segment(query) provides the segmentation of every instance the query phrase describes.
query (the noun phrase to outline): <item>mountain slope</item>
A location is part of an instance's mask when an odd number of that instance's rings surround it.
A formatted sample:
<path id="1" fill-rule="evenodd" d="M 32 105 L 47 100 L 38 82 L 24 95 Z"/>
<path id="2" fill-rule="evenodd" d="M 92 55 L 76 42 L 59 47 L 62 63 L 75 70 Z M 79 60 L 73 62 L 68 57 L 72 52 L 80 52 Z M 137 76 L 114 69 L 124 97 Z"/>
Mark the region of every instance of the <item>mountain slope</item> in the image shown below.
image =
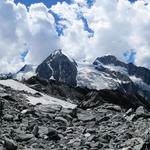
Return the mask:
<path id="1" fill-rule="evenodd" d="M 73 86 L 76 86 L 76 77 L 77 71 L 75 62 L 70 61 L 67 56 L 64 55 L 61 51 L 62 50 L 59 50 L 52 53 L 52 54 L 37 67 L 36 72 L 38 76 L 47 79 L 54 79 L 58 81 L 67 83 Z"/>
<path id="2" fill-rule="evenodd" d="M 63 98 L 66 100 L 70 99 L 72 103 L 74 103 L 81 107 L 81 108 L 88 109 L 86 108 L 91 108 L 99 106 L 105 103 L 110 103 L 118 105 L 122 107 L 123 108 L 127 109 L 131 108 L 135 109 L 140 106 L 142 106 L 149 110 L 150 110 L 150 102 L 146 100 L 142 97 L 139 95 L 134 95 L 125 93 L 118 90 L 110 90 L 106 89 L 102 90 L 89 89 L 84 87 L 73 87 L 68 85 L 68 84 L 55 81 L 56 80 L 48 80 L 40 78 L 35 76 L 26 81 L 27 84 L 34 89 L 40 92 L 44 92 L 57 97 L 59 98 Z"/>
<path id="3" fill-rule="evenodd" d="M 48 104 L 52 105 L 57 104 L 55 105 L 60 105 L 65 108 L 71 108 L 73 109 L 77 106 L 75 105 L 70 103 L 54 97 L 52 97 L 46 94 L 40 93 L 37 91 L 29 87 L 24 84 L 14 80 L 10 79 L 6 80 L 0 80 L 0 85 L 6 86 L 11 88 L 16 91 L 22 91 L 26 93 L 27 93 L 29 94 L 24 94 L 24 95 L 29 102 L 30 103 L 34 105 L 38 104 L 39 103 L 44 104 Z M 41 96 L 35 97 L 36 93 L 39 93 L 37 94 Z"/>
<path id="4" fill-rule="evenodd" d="M 17 73 L 13 74 L 12 78 L 16 79 L 20 81 L 23 81 L 29 79 L 31 77 L 36 75 L 36 71 L 35 73 L 37 66 L 35 65 L 24 65 Z"/>
<path id="5" fill-rule="evenodd" d="M 120 61 L 115 57 L 110 55 L 102 57 L 100 57 L 95 60 L 93 64 L 95 67 L 95 69 L 101 72 L 104 72 L 110 75 L 112 79 L 117 79 L 119 84 L 117 88 L 118 89 L 124 91 L 128 93 L 135 94 L 139 94 L 147 99 L 149 99 L 150 97 L 150 86 L 149 82 L 150 70 L 146 68 L 142 67 L 138 67 L 131 63 L 127 64 Z"/>
<path id="6" fill-rule="evenodd" d="M 102 63 L 102 64 L 107 65 L 114 65 L 115 68 L 115 66 L 118 67 L 124 67 L 122 68 L 126 69 L 127 74 L 130 76 L 135 76 L 137 78 L 143 79 L 141 80 L 147 84 L 150 84 L 150 80 L 149 76 L 150 74 L 150 70 L 144 67 L 138 67 L 135 65 L 131 63 L 127 64 L 120 61 L 114 56 L 110 55 L 107 56 L 101 57 L 99 57 L 95 60 L 93 64 L 97 66 L 98 65 Z"/>

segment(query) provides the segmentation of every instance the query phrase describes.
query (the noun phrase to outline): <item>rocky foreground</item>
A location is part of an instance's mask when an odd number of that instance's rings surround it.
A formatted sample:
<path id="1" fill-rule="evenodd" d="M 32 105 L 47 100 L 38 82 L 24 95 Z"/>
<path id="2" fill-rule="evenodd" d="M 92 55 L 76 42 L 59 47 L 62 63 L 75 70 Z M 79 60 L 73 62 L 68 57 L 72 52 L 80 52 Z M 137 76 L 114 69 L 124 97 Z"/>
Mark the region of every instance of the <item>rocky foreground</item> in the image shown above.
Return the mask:
<path id="1" fill-rule="evenodd" d="M 87 97 L 87 102 L 83 101 L 77 102 L 78 103 L 78 107 L 74 109 L 64 108 L 59 105 L 42 105 L 41 103 L 34 105 L 29 104 L 24 95 L 31 95 L 35 97 L 41 97 L 40 93 L 31 94 L 24 91 L 17 91 L 5 86 L 1 86 L 0 91 L 0 134 L 0 150 L 60 150 L 129 150 L 150 150 L 150 116 L 149 107 L 145 105 L 136 98 L 131 97 L 134 102 L 138 101 L 136 105 L 129 103 L 126 107 L 122 107 L 121 103 L 116 104 L 115 99 L 112 104 L 108 99 L 108 91 L 101 91 L 101 97 L 106 92 L 107 96 L 106 101 L 102 101 L 102 102 L 87 108 L 88 104 L 96 102 L 97 98 L 92 96 L 88 93 L 86 99 Z M 74 97 L 79 97 L 79 93 L 74 91 Z M 125 98 L 124 94 L 120 93 L 119 99 Z M 35 87 L 35 83 L 33 88 L 37 87 L 37 82 Z M 115 92 L 111 94 L 115 96 Z M 46 90 L 46 86 L 44 90 Z M 81 88 L 79 91 L 81 92 Z"/>

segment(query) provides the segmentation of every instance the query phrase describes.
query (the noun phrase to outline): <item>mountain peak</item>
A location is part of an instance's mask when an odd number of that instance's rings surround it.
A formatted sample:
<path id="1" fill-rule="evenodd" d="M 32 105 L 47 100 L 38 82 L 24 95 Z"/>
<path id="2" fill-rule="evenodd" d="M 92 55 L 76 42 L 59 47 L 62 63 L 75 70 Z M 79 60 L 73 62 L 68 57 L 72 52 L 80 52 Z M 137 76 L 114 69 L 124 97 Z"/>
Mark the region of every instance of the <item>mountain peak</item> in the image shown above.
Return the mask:
<path id="1" fill-rule="evenodd" d="M 49 62 L 49 63 L 55 59 L 57 59 L 59 56 L 59 58 L 62 57 L 66 57 L 62 52 L 62 51 L 63 50 L 59 49 L 54 51 L 45 59 L 45 62 Z"/>
<path id="2" fill-rule="evenodd" d="M 107 56 L 99 57 L 95 60 L 94 65 L 97 65 L 97 63 L 101 63 L 105 65 L 111 64 L 115 64 L 118 60 L 115 56 L 111 55 L 105 55 Z"/>
<path id="3" fill-rule="evenodd" d="M 98 65 L 111 65 L 118 66 L 126 68 L 127 66 L 127 64 L 117 59 L 115 56 L 111 55 L 107 55 L 105 56 L 96 58 L 96 59 L 93 64 L 97 66 Z"/>
<path id="4" fill-rule="evenodd" d="M 51 56 L 62 55 L 63 54 L 61 49 L 57 49 L 59 50 L 55 50 L 55 51 L 51 53 Z"/>
<path id="5" fill-rule="evenodd" d="M 35 68 L 36 66 L 28 64 L 26 64 L 16 73 L 23 72 L 27 72 L 32 70 L 34 66 Z"/>
<path id="6" fill-rule="evenodd" d="M 77 70 L 75 62 L 72 62 L 67 56 L 62 53 L 62 50 L 57 50 L 52 53 L 51 53 L 49 57 L 48 57 L 37 67 L 36 72 L 38 76 L 47 79 L 54 79 L 58 81 L 67 83 L 73 86 L 76 86 L 76 78 Z"/>

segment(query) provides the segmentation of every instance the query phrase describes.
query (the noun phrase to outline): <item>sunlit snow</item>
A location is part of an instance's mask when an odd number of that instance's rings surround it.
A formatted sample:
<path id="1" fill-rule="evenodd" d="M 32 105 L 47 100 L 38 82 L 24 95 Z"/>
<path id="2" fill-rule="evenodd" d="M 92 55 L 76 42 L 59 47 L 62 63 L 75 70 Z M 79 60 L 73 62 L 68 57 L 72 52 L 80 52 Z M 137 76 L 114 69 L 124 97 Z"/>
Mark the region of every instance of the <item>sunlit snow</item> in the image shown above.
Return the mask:
<path id="1" fill-rule="evenodd" d="M 28 65 L 26 66 L 24 71 L 20 71 L 17 73 L 13 75 L 13 78 L 18 80 L 21 81 L 26 80 L 35 75 L 36 75 L 36 70 L 37 66 L 35 65 Z"/>
<path id="2" fill-rule="evenodd" d="M 77 70 L 78 68 L 77 81 L 77 85 L 80 86 L 85 86 L 89 88 L 94 89 L 94 88 L 99 90 L 102 89 L 110 89 L 115 88 L 122 82 L 119 80 L 113 79 L 109 74 L 96 70 L 94 65 L 90 64 L 87 62 L 78 62 L 78 66 Z"/>
<path id="3" fill-rule="evenodd" d="M 34 105 L 38 103 L 45 104 L 55 104 L 60 105 L 65 108 L 72 108 L 72 109 L 76 107 L 76 105 L 56 98 L 49 96 L 45 94 L 39 93 L 43 96 L 39 97 L 30 96 L 25 94 L 24 95 L 30 103 Z M 39 91 L 33 90 L 35 89 L 30 88 L 24 84 L 14 80 L 10 79 L 6 80 L 0 80 L 0 85 L 2 85 L 10 87 L 15 90 L 22 91 L 24 91 L 28 93 L 34 94 L 38 92 Z"/>

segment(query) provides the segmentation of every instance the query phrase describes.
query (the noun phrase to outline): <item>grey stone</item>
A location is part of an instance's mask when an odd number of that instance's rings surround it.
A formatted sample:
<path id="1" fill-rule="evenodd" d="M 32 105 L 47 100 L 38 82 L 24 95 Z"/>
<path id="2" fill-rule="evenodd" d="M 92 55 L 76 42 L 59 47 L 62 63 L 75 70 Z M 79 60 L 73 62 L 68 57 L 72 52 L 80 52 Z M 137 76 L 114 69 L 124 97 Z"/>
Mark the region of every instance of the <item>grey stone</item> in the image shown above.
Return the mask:
<path id="1" fill-rule="evenodd" d="M 48 128 L 47 127 L 39 126 L 39 133 L 42 137 L 43 136 L 48 134 Z"/>
<path id="2" fill-rule="evenodd" d="M 7 115 L 4 115 L 3 119 L 6 121 L 13 121 L 14 118 L 13 115 L 5 114 Z"/>
<path id="3" fill-rule="evenodd" d="M 131 107 L 125 114 L 125 116 L 129 116 L 133 113 L 133 109 Z"/>
<path id="4" fill-rule="evenodd" d="M 91 121 L 95 121 L 96 120 L 95 115 L 89 114 L 78 113 L 77 116 L 80 121 L 85 121 L 83 122 Z"/>
<path id="5" fill-rule="evenodd" d="M 133 121 L 133 119 L 134 119 L 136 115 L 135 114 L 131 114 L 133 115 L 127 116 L 124 118 L 128 121 Z"/>
<path id="6" fill-rule="evenodd" d="M 55 114 L 56 112 L 60 112 L 62 108 L 62 106 L 60 105 L 50 104 L 46 104 L 48 105 L 42 105 L 36 106 L 36 110 L 41 112 L 43 114 L 51 114 L 51 113 Z"/>
<path id="7" fill-rule="evenodd" d="M 60 140 L 60 136 L 58 134 L 57 130 L 53 128 L 48 128 L 48 132 L 47 135 L 49 138 L 49 140 Z"/>
<path id="8" fill-rule="evenodd" d="M 33 134 L 19 134 L 18 136 L 17 134 L 16 141 L 20 142 L 27 141 L 35 137 L 34 136 Z"/>
<path id="9" fill-rule="evenodd" d="M 136 111 L 136 115 L 144 115 L 145 114 L 145 110 L 143 106 L 141 106 L 137 108 Z"/>
<path id="10" fill-rule="evenodd" d="M 96 121 L 100 123 L 103 122 L 107 121 L 111 118 L 108 116 L 103 116 L 105 117 L 97 116 L 96 117 Z"/>
<path id="11" fill-rule="evenodd" d="M 6 149 L 7 150 L 17 150 L 18 147 L 15 141 L 11 140 L 12 139 L 5 138 L 5 141 L 4 146 Z"/>
<path id="12" fill-rule="evenodd" d="M 104 108 L 108 109 L 120 112 L 122 111 L 121 107 L 116 105 L 109 105 Z"/>
<path id="13" fill-rule="evenodd" d="M 64 126 L 68 126 L 69 124 L 69 122 L 65 119 L 62 117 L 56 117 L 55 120 L 57 122 L 62 122 L 62 123 L 66 125 Z"/>
<path id="14" fill-rule="evenodd" d="M 38 131 L 39 133 L 39 129 L 38 125 L 35 125 L 32 132 L 36 138 L 39 134 Z"/>
<path id="15" fill-rule="evenodd" d="M 1 144 L 0 146 L 0 150 L 3 150 L 3 146 Z"/>

